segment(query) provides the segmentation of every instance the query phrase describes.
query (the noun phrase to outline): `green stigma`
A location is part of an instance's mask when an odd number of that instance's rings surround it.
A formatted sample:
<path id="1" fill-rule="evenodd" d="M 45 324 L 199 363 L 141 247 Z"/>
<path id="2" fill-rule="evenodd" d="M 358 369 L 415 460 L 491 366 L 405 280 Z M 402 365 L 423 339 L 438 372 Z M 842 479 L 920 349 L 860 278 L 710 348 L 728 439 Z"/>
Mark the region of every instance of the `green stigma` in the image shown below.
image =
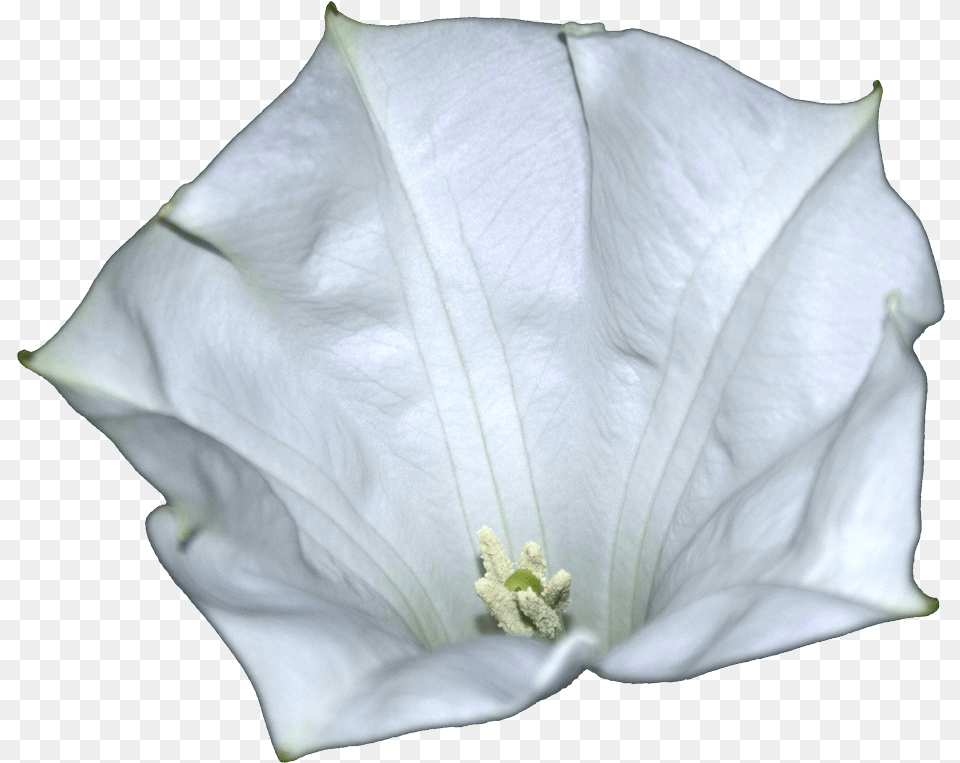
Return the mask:
<path id="1" fill-rule="evenodd" d="M 504 585 L 508 591 L 514 592 L 529 589 L 538 595 L 542 594 L 543 590 L 543 586 L 541 582 L 533 572 L 527 569 L 521 568 L 512 573 L 504 582 Z"/>

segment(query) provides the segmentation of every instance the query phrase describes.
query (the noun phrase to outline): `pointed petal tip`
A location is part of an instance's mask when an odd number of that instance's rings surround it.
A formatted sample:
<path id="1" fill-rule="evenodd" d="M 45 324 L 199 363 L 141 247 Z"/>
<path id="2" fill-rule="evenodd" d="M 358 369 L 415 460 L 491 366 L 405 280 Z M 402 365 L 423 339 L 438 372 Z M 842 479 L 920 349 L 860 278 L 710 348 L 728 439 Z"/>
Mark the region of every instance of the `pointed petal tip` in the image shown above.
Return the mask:
<path id="1" fill-rule="evenodd" d="M 173 200 L 172 198 L 160 206 L 155 216 L 158 221 L 164 221 L 171 209 L 171 205 Z"/>
<path id="2" fill-rule="evenodd" d="M 879 106 L 882 100 L 883 90 L 882 83 L 878 80 L 874 80 L 871 91 L 860 100 L 871 103 L 879 112 Z"/>
<path id="3" fill-rule="evenodd" d="M 346 15 L 338 9 L 335 3 L 331 1 L 326 6 L 324 14 L 324 20 L 326 25 L 330 25 L 361 24 L 356 20 Z"/>
<path id="4" fill-rule="evenodd" d="M 175 517 L 176 537 L 178 548 L 181 552 L 195 535 L 198 528 L 189 518 L 180 513 L 175 512 Z"/>
<path id="5" fill-rule="evenodd" d="M 17 359 L 20 363 L 22 365 L 29 370 L 34 370 L 29 366 L 29 361 L 34 352 L 24 349 L 17 352 Z"/>
<path id="6" fill-rule="evenodd" d="M 928 611 L 924 612 L 921 616 L 929 616 L 937 612 L 940 607 L 940 603 L 938 598 L 934 597 L 928 597 Z"/>
<path id="7" fill-rule="evenodd" d="M 215 192 L 211 194 L 205 185 L 188 182 L 179 187 L 169 200 L 161 206 L 153 219 L 190 243 L 230 261 L 226 251 L 211 242 L 211 230 L 216 231 L 217 227 L 227 227 L 230 221 L 229 213 L 224 214 L 223 210 L 228 207 Z"/>
<path id="8" fill-rule="evenodd" d="M 879 109 L 882 98 L 883 90 L 882 86 L 879 80 L 874 80 L 870 91 L 864 95 L 854 100 L 837 105 L 850 105 L 857 104 L 861 107 L 872 113 L 873 118 L 879 119 Z"/>
<path id="9" fill-rule="evenodd" d="M 161 205 L 155 216 L 158 221 L 168 223 L 178 227 L 175 219 L 178 215 L 180 207 L 184 200 L 184 196 L 188 193 L 191 186 L 190 181 L 178 187 L 168 201 Z"/>
<path id="10" fill-rule="evenodd" d="M 905 304 L 905 300 L 901 292 L 896 289 L 887 294 L 884 299 L 887 317 L 893 324 L 899 336 L 905 347 L 910 348 L 930 322 L 913 313 Z"/>

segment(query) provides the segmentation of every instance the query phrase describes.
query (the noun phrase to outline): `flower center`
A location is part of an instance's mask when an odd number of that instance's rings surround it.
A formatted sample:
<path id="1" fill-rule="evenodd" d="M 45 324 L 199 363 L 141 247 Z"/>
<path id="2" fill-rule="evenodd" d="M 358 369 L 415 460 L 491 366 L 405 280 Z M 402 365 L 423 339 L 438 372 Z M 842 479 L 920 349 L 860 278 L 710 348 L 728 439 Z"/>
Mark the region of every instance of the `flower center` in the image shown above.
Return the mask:
<path id="1" fill-rule="evenodd" d="M 532 571 L 526 569 L 520 568 L 510 575 L 504 582 L 504 586 L 508 591 L 513 592 L 529 589 L 538 595 L 542 594 L 543 586 L 541 582 Z"/>
<path id="2" fill-rule="evenodd" d="M 485 526 L 477 533 L 486 575 L 475 583 L 476 592 L 498 623 L 499 627 L 509 634 L 554 640 L 564 632 L 561 613 L 565 611 L 569 602 L 570 575 L 562 569 L 547 582 L 545 562 L 541 548 L 536 543 L 530 542 L 524 545 L 516 570 L 507 556 L 499 540 L 491 528 Z"/>

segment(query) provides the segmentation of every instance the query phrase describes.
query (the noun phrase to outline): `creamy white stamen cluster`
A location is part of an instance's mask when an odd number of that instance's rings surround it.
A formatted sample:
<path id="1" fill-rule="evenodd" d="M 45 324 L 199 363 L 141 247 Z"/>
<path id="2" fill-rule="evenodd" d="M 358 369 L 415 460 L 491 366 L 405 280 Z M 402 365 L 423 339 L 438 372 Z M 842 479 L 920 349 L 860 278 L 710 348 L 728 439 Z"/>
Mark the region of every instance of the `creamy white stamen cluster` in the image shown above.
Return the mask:
<path id="1" fill-rule="evenodd" d="M 475 583 L 476 592 L 504 631 L 512 635 L 535 636 L 552 641 L 564 632 L 560 615 L 568 606 L 571 577 L 562 569 L 547 583 L 545 561 L 540 546 L 532 541 L 524 544 L 516 570 L 507 556 L 499 540 L 491 528 L 484 526 L 477 532 L 486 575 Z"/>

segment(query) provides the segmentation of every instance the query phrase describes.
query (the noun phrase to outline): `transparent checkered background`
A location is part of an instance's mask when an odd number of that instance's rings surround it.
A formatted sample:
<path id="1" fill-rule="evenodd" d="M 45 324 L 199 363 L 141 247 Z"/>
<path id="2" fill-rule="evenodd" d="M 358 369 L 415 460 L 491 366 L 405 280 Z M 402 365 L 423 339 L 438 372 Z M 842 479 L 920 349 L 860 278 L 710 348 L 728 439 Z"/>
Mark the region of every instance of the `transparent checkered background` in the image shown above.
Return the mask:
<path id="1" fill-rule="evenodd" d="M 0 758 L 11 760 L 275 760 L 252 688 L 230 652 L 160 567 L 144 535 L 143 518 L 161 501 L 100 434 L 68 408 L 52 387 L 15 363 L 17 349 L 36 349 L 71 314 L 106 258 L 292 80 L 323 34 L 323 1 L 265 0 L 261 2 L 4 0 L 0 7 L 0 231 L 6 243 L 0 250 L 0 481 Z M 882 79 L 881 140 L 889 180 L 922 218 L 939 264 L 947 303 L 947 317 L 916 345 L 930 378 L 922 537 L 915 574 L 923 589 L 942 600 L 933 617 L 890 624 L 673 685 L 619 685 L 586 673 L 570 687 L 510 720 L 465 728 L 423 732 L 388 741 L 309 756 L 321 760 L 932 760 L 960 758 L 959 478 L 960 278 L 960 2 L 640 2 L 343 1 L 341 11 L 360 20 L 389 23 L 458 15 L 511 16 L 550 21 L 604 21 L 608 29 L 637 26 L 697 45 L 794 98 L 856 100 Z"/>

